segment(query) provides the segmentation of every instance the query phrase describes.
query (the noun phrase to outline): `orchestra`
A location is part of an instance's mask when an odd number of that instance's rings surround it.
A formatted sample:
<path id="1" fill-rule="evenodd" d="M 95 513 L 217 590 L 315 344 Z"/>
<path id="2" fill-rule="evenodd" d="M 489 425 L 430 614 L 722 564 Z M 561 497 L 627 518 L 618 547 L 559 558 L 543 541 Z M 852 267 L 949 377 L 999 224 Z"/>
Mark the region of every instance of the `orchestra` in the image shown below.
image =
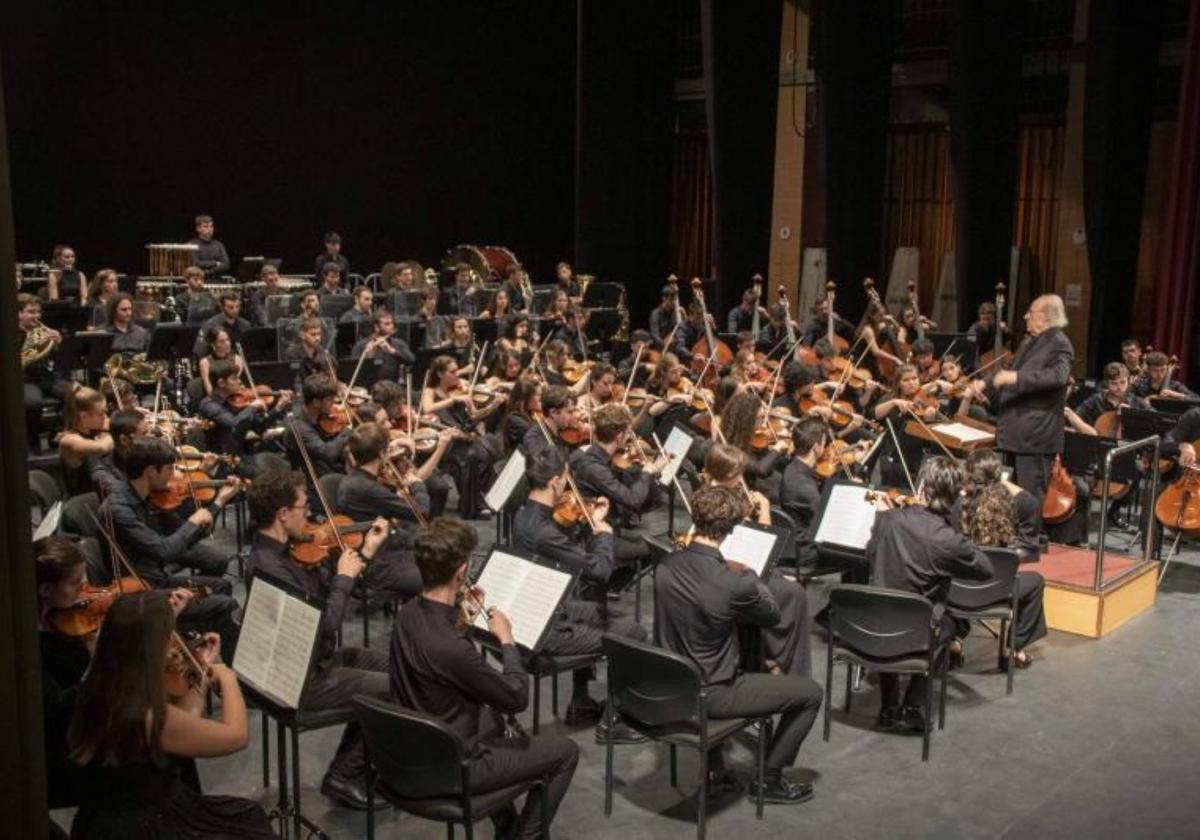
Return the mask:
<path id="1" fill-rule="evenodd" d="M 1165 418 L 1157 484 L 1143 458 L 1137 479 L 1108 489 L 1107 528 L 1193 535 L 1195 448 L 1200 440 L 1200 405 L 1177 360 L 1129 339 L 1085 393 L 1075 393 L 1064 300 L 1051 293 L 1033 297 L 1020 328 L 1010 329 L 1003 294 L 978 304 L 976 322 L 949 341 L 921 311 L 914 287 L 900 308 L 886 306 L 870 281 L 858 324 L 838 313 L 834 284 L 821 289 L 807 319 L 781 293 L 769 306 L 757 276 L 725 314 L 709 310 L 703 281 L 668 279 L 646 321 L 617 327 L 588 307 L 590 278 L 559 262 L 553 283 L 536 287 L 520 264 L 491 268 L 448 260 L 441 277 L 407 261 L 396 270 L 394 288 L 352 273 L 337 233 L 328 233 L 311 272 L 296 278 L 267 261 L 252 284 L 235 284 L 210 216 L 196 216 L 195 257 L 153 308 L 149 288 L 128 292 L 112 269 L 98 269 L 89 285 L 68 245 L 59 246 L 45 294 L 20 293 L 17 309 L 30 456 L 50 469 L 69 499 L 96 494 L 86 523 L 103 550 L 96 564 L 63 536 L 36 546 L 52 801 L 81 804 L 81 819 L 98 827 L 120 822 L 85 787 L 128 774 L 145 794 L 148 757 L 172 754 L 167 794 L 201 810 L 211 798 L 177 790 L 206 752 L 180 748 L 210 686 L 221 690 L 220 745 L 233 753 L 246 725 L 232 663 L 245 594 L 232 564 L 288 582 L 323 603 L 304 710 L 340 709 L 356 694 L 394 700 L 451 724 L 467 742 L 480 783 L 504 787 L 530 775 L 548 778 L 545 813 L 539 798 L 494 817 L 499 830 L 529 832 L 550 822 L 576 767 L 578 748 L 562 734 L 514 739 L 482 724 L 481 707 L 509 717 L 527 707 L 529 652 L 516 646 L 510 621 L 471 580 L 480 522 L 494 517 L 504 544 L 570 570 L 576 585 L 551 620 L 541 654 L 598 656 L 605 632 L 653 644 L 690 658 L 705 676 L 713 718 L 781 715 L 768 745 L 763 796 L 776 805 L 808 802 L 815 788 L 787 776 L 823 700 L 812 674 L 806 577 L 823 558 L 815 533 L 828 486 L 846 481 L 882 491 L 865 559 L 844 578 L 920 594 L 941 605 L 949 579 L 987 579 L 993 568 L 979 546 L 1007 546 L 1034 562 L 1050 542 L 1084 544 L 1101 477 L 1066 456 L 1073 435 L 1122 440 L 1129 411 Z M 202 675 L 185 698 L 138 698 L 156 724 L 149 740 L 99 730 L 103 719 L 71 707 L 71 697 L 106 690 L 92 663 L 116 657 L 115 669 L 156 668 L 174 629 L 201 634 L 194 656 Z M 368 782 L 362 732 L 351 725 L 328 763 L 320 791 L 342 807 L 366 808 Z M 788 563 L 763 575 L 721 555 L 721 543 L 742 523 L 786 530 Z M 640 743 L 642 735 L 607 718 L 589 688 L 600 675 L 589 665 L 576 668 L 563 724 L 594 726 L 598 743 Z M 878 729 L 925 729 L 927 682 L 882 675 Z M 1046 629 L 1041 575 L 1018 574 L 1014 663 L 1028 669 Z M 346 644 L 339 634 L 355 594 L 388 605 L 391 652 Z M 173 318 L 197 332 L 190 357 L 147 360 L 155 334 Z M 64 635 L 60 618 L 96 591 L 117 602 L 80 637 Z M 509 458 L 524 457 L 524 497 L 493 510 L 488 496 Z M 109 342 L 105 367 L 55 351 L 69 341 Z M 946 618 L 936 628 L 958 665 L 971 624 Z M 937 431 L 960 422 L 987 433 L 984 446 L 950 446 Z M 656 560 L 647 546 L 670 507 L 678 543 Z M 719 793 L 738 783 L 717 750 L 710 758 L 706 791 Z M 652 625 L 630 618 L 631 591 L 653 591 Z M 113 646 L 138 631 L 150 659 L 139 663 Z M 1049 515 L 1049 503 L 1065 485 L 1078 501 L 1064 518 Z M 43 309 L 73 300 L 84 319 L 43 319 Z M 692 439 L 683 457 L 662 448 L 676 429 Z M 253 837 L 258 814 L 246 808 L 240 830 Z M 127 375 L 134 363 L 155 366 L 145 381 Z M 145 591 L 129 593 L 113 582 L 135 577 Z M 494 667 L 475 646 L 482 637 L 499 662 Z"/>

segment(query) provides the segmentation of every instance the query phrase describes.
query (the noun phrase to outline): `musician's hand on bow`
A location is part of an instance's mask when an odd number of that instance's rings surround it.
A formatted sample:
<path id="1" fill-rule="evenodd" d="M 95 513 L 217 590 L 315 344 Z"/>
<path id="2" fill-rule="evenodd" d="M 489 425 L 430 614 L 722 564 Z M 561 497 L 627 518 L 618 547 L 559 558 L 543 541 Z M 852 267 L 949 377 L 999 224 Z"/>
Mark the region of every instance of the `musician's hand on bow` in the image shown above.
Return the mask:
<path id="1" fill-rule="evenodd" d="M 278 409 L 282 410 L 291 405 L 295 398 L 295 393 L 289 389 L 281 392 L 277 399 L 276 405 Z"/>
<path id="2" fill-rule="evenodd" d="M 859 414 L 854 414 L 851 419 L 847 424 L 845 428 L 845 432 L 852 432 L 861 428 L 864 424 L 865 420 L 863 416 Z"/>
<path id="3" fill-rule="evenodd" d="M 996 373 L 992 379 L 992 385 L 996 388 L 1001 388 L 1011 386 L 1015 386 L 1018 382 L 1018 375 L 1017 371 L 1011 370 L 1003 370 Z"/>
<path id="4" fill-rule="evenodd" d="M 225 480 L 225 484 L 220 488 L 216 496 L 216 503 L 223 506 L 241 490 L 241 480 L 235 476 L 228 476 Z"/>
<path id="5" fill-rule="evenodd" d="M 366 556 L 373 558 L 388 536 L 390 528 L 388 520 L 382 517 L 377 517 L 373 522 L 371 528 L 366 535 L 364 540 L 363 551 Z"/>
<path id="6" fill-rule="evenodd" d="M 199 529 L 203 530 L 209 527 L 213 524 L 213 517 L 210 511 L 206 508 L 198 508 L 188 517 L 188 521 L 196 525 Z"/>
<path id="7" fill-rule="evenodd" d="M 451 396 L 451 400 L 456 403 L 470 406 L 473 405 L 473 397 L 468 393 L 457 393 Z"/>
<path id="8" fill-rule="evenodd" d="M 176 588 L 169 593 L 168 597 L 168 601 L 176 617 L 178 617 L 193 597 L 193 593 L 190 589 L 182 588 Z"/>
<path id="9" fill-rule="evenodd" d="M 362 572 L 365 566 L 364 560 L 357 550 L 352 549 L 348 549 L 342 552 L 338 559 L 336 569 L 336 574 L 343 575 L 352 579 L 356 579 Z"/>
<path id="10" fill-rule="evenodd" d="M 210 667 L 221 662 L 220 653 L 221 638 L 219 634 L 214 632 L 209 632 L 204 634 L 204 644 L 196 649 L 196 657 L 203 666 Z"/>

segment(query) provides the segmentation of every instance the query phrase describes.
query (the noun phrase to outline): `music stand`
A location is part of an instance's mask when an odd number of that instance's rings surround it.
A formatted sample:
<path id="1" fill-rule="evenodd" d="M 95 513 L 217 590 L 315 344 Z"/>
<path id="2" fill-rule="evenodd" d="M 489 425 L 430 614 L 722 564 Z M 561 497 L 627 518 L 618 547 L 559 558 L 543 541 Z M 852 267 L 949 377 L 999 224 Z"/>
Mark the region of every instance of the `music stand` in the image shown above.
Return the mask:
<path id="1" fill-rule="evenodd" d="M 1200 400 L 1194 399 L 1181 399 L 1168 397 L 1152 396 L 1148 400 L 1153 409 L 1163 414 L 1168 414 L 1174 416 L 1176 420 L 1190 409 L 1200 407 Z"/>
<path id="2" fill-rule="evenodd" d="M 271 295 L 266 298 L 266 316 L 268 324 L 275 325 L 278 321 L 288 318 L 294 317 L 299 314 L 299 295 L 286 294 Z"/>
<path id="3" fill-rule="evenodd" d="M 55 355 L 55 368 L 60 371 L 73 371 L 82 368 L 87 371 L 103 370 L 105 363 L 111 354 L 114 335 L 107 331 L 79 331 L 72 334 L 65 335 Z"/>
<path id="4" fill-rule="evenodd" d="M 960 357 L 961 361 L 960 366 L 964 374 L 970 373 L 976 369 L 980 350 L 977 346 L 973 337 L 966 333 L 936 332 L 926 332 L 924 336 L 934 344 L 934 358 L 939 359 L 948 354 Z"/>
<path id="5" fill-rule="evenodd" d="M 117 285 L 118 291 L 126 293 L 132 296 L 136 296 L 136 288 L 138 279 L 137 275 L 117 274 Z M 146 278 L 154 280 L 159 278 Z"/>
<path id="6" fill-rule="evenodd" d="M 1164 437 L 1174 429 L 1179 419 L 1174 415 L 1152 409 L 1140 409 L 1123 406 L 1120 415 L 1123 437 L 1130 440 L 1136 440 L 1156 434 Z"/>
<path id="7" fill-rule="evenodd" d="M 485 341 L 492 347 L 496 346 L 498 335 L 498 323 L 495 318 L 491 318 L 479 319 L 477 318 L 472 320 L 472 328 L 473 338 L 481 347 Z"/>
<path id="8" fill-rule="evenodd" d="M 533 287 L 533 299 L 530 308 L 534 313 L 540 314 L 544 312 L 548 305 L 557 287 L 556 285 L 542 285 Z"/>
<path id="9" fill-rule="evenodd" d="M 609 349 L 613 335 L 619 330 L 621 322 L 620 313 L 612 309 L 594 310 L 590 313 L 585 329 L 589 337 L 599 342 L 602 351 Z"/>
<path id="10" fill-rule="evenodd" d="M 250 363 L 259 362 L 273 362 L 277 360 L 279 355 L 277 330 L 273 327 L 267 326 L 252 327 L 243 332 L 240 338 L 240 342 L 246 361 Z"/>
<path id="11" fill-rule="evenodd" d="M 334 344 L 335 356 L 339 358 L 349 357 L 354 346 L 357 342 L 360 322 L 353 321 L 336 323 Z"/>
<path id="12" fill-rule="evenodd" d="M 42 302 L 42 309 L 41 322 L 46 326 L 63 334 L 83 332 L 88 331 L 95 309 L 90 305 L 86 306 L 65 302 L 58 306 L 56 302 Z"/>
<path id="13" fill-rule="evenodd" d="M 146 357 L 147 361 L 169 361 L 173 367 L 178 360 L 191 357 L 193 348 L 202 328 L 198 325 L 170 323 L 159 325 L 152 334 Z"/>
<path id="14" fill-rule="evenodd" d="M 354 301 L 353 295 L 338 293 L 319 295 L 321 317 L 330 319 L 336 322 L 341 315 L 353 307 Z"/>
<path id="15" fill-rule="evenodd" d="M 619 305 L 622 292 L 622 285 L 614 282 L 592 282 L 587 287 L 582 300 L 582 304 L 586 309 L 605 308 L 615 308 Z"/>
<path id="16" fill-rule="evenodd" d="M 264 384 L 269 385 L 272 390 L 289 390 L 295 388 L 299 367 L 298 363 L 290 362 L 268 361 L 266 362 L 248 362 L 250 373 L 255 383 L 259 385 Z"/>

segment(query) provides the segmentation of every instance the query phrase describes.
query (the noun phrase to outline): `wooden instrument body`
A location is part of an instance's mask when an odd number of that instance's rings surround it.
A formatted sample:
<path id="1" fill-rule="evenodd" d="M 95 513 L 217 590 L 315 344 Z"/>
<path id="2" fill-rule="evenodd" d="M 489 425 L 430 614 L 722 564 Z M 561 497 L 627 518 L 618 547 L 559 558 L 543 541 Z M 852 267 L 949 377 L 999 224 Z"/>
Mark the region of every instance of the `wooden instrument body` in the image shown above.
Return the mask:
<path id="1" fill-rule="evenodd" d="M 1066 521 L 1074 514 L 1077 504 L 1077 496 L 1074 484 L 1069 474 L 1061 461 L 1061 456 L 1056 455 L 1049 482 L 1044 498 L 1042 508 L 1042 515 L 1045 522 L 1052 524 L 1057 524 Z"/>

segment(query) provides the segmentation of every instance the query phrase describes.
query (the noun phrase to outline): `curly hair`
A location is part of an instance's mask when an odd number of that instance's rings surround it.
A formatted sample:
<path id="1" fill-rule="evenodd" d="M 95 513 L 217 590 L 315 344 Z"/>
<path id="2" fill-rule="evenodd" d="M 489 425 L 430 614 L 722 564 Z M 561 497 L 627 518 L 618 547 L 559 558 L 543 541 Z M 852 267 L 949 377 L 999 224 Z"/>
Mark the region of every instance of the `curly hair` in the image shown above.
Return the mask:
<path id="1" fill-rule="evenodd" d="M 725 406 L 721 414 L 721 426 L 728 443 L 741 449 L 745 452 L 749 452 L 761 405 L 759 398 L 752 392 L 747 391 L 733 397 Z"/>
<path id="2" fill-rule="evenodd" d="M 986 546 L 1009 547 L 1016 537 L 1015 513 L 1011 495 L 1003 485 L 992 484 L 968 493 L 962 505 L 962 531 L 967 538 L 977 545 Z"/>

